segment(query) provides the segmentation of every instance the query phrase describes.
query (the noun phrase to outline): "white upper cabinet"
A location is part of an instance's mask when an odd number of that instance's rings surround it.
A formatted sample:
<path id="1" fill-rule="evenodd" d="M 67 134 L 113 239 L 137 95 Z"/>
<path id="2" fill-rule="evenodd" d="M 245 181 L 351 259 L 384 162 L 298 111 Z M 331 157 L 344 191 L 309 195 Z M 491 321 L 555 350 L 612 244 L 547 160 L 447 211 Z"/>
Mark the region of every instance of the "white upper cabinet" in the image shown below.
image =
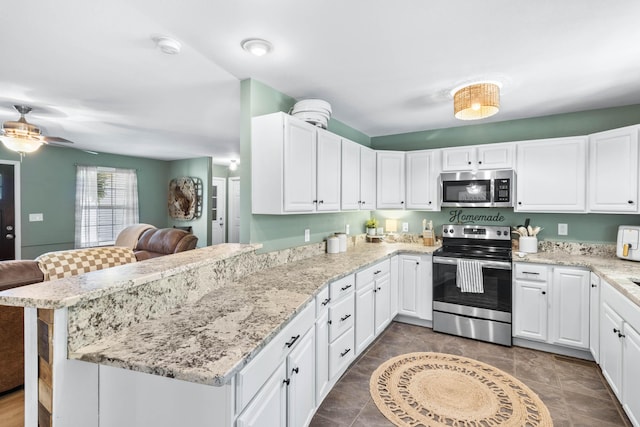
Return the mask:
<path id="1" fill-rule="evenodd" d="M 317 129 L 317 202 L 316 207 L 317 211 L 339 211 L 341 200 L 341 170 L 342 142 L 340 137 L 334 134 L 321 129 Z"/>
<path id="2" fill-rule="evenodd" d="M 404 209 L 405 205 L 405 153 L 396 151 L 377 151 L 377 178 L 376 182 L 377 192 L 377 209 Z"/>
<path id="3" fill-rule="evenodd" d="M 277 214 L 310 213 L 324 211 L 339 211 L 340 205 L 341 141 L 338 136 L 283 113 L 276 113 L 252 118 L 252 214 Z"/>
<path id="4" fill-rule="evenodd" d="M 514 147 L 512 143 L 500 143 L 494 144 L 449 148 L 442 149 L 442 171 L 461 171 L 491 169 L 512 169 L 514 165 Z"/>
<path id="5" fill-rule="evenodd" d="M 376 156 L 375 151 L 369 148 L 348 140 L 342 138 L 341 206 L 341 210 L 370 210 L 375 209 L 376 187 Z"/>
<path id="6" fill-rule="evenodd" d="M 617 213 L 638 213 L 638 134 L 639 126 L 631 126 L 590 135 L 589 140 L 589 208 L 590 212 Z"/>
<path id="7" fill-rule="evenodd" d="M 438 176 L 439 169 L 436 165 L 440 159 L 439 154 L 440 150 L 422 150 L 420 151 L 406 152 L 406 209 L 433 210 L 439 210 L 439 199 Z"/>
<path id="8" fill-rule="evenodd" d="M 587 137 L 568 137 L 562 138 L 526 141 L 516 143 L 517 151 L 517 198 L 515 210 L 523 212 L 586 212 L 586 177 L 587 155 Z"/>

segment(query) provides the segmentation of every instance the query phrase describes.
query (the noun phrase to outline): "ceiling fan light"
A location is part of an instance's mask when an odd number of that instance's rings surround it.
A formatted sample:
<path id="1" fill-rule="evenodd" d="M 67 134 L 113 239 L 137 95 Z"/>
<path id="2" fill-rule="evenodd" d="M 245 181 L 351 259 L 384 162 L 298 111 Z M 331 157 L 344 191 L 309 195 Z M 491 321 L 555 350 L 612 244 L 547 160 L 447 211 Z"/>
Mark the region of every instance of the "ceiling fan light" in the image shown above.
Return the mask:
<path id="1" fill-rule="evenodd" d="M 44 142 L 41 137 L 36 138 L 32 137 L 28 138 L 18 137 L 3 135 L 5 136 L 0 136 L 0 140 L 7 149 L 17 152 L 21 154 L 27 153 L 31 153 L 36 151 L 42 146 Z"/>
<path id="2" fill-rule="evenodd" d="M 457 119 L 464 120 L 476 120 L 486 118 L 494 115 L 499 112 L 500 102 L 500 88 L 497 84 L 488 82 L 482 82 L 463 87 L 454 93 L 454 114 Z"/>
<path id="3" fill-rule="evenodd" d="M 160 51 L 166 54 L 173 55 L 179 54 L 181 51 L 181 43 L 175 39 L 165 36 L 154 36 L 153 39 Z"/>
<path id="4" fill-rule="evenodd" d="M 244 50 L 256 56 L 260 57 L 265 55 L 271 51 L 273 47 L 271 43 L 266 40 L 260 39 L 247 39 L 243 41 L 242 40 L 241 45 Z"/>

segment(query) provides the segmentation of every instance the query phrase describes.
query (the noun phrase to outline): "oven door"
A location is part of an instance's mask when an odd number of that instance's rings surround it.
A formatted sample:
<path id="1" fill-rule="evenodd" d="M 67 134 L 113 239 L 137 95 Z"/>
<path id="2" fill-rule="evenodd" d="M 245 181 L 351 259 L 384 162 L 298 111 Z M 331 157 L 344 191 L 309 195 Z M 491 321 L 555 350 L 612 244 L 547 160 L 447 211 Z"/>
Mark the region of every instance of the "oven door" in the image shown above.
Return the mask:
<path id="1" fill-rule="evenodd" d="M 480 179 L 442 180 L 442 206 L 459 207 L 482 207 L 491 206 L 493 201 L 492 192 L 492 179 Z"/>
<path id="2" fill-rule="evenodd" d="M 479 260 L 482 264 L 483 285 L 484 293 L 478 293 L 462 292 L 456 285 L 456 279 L 458 258 L 453 258 L 433 256 L 433 311 L 438 311 L 504 322 L 511 322 L 512 302 L 512 284 L 511 263 L 506 261 Z"/>

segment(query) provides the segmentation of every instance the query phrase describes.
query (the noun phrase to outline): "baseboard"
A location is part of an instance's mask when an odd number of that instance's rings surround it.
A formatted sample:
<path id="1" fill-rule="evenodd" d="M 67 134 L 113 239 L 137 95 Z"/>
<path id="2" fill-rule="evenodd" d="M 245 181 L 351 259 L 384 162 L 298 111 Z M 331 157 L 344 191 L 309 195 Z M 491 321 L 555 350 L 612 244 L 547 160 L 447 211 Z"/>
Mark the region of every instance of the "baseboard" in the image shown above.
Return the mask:
<path id="1" fill-rule="evenodd" d="M 405 315 L 399 314 L 392 320 L 402 323 L 425 327 L 432 328 L 432 320 L 421 319 Z"/>
<path id="2" fill-rule="evenodd" d="M 519 338 L 513 337 L 512 341 L 513 345 L 556 354 L 577 358 L 585 360 L 594 361 L 594 358 L 588 350 L 583 350 L 540 342 Z"/>

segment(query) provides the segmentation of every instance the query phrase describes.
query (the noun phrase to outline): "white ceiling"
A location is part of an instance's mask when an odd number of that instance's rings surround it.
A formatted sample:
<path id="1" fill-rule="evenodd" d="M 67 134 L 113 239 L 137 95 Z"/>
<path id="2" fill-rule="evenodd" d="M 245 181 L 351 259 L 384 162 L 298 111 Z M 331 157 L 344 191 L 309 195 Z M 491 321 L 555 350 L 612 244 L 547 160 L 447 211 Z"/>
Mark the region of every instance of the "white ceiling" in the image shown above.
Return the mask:
<path id="1" fill-rule="evenodd" d="M 450 89 L 480 79 L 498 80 L 503 83 L 501 112 L 484 122 L 491 122 L 640 103 L 640 0 L 542 0 L 538 1 L 502 0 L 467 1 L 453 0 L 328 0 L 320 2 L 293 0 L 111 0 L 107 2 L 67 1 L 4 1 L 0 18 L 0 121 L 15 120 L 18 116 L 11 106 L 18 102 L 35 108 L 26 119 L 42 127 L 47 135 L 73 139 L 76 148 L 161 159 L 174 159 L 209 156 L 221 164 L 239 156 L 240 79 L 253 78 L 297 99 L 320 98 L 331 102 L 335 118 L 371 136 L 377 136 L 479 123 L 454 120 Z M 251 37 L 269 39 L 275 47 L 271 54 L 259 59 L 240 49 L 241 40 Z M 150 38 L 154 35 L 169 35 L 182 42 L 182 53 L 172 56 L 161 53 Z"/>

